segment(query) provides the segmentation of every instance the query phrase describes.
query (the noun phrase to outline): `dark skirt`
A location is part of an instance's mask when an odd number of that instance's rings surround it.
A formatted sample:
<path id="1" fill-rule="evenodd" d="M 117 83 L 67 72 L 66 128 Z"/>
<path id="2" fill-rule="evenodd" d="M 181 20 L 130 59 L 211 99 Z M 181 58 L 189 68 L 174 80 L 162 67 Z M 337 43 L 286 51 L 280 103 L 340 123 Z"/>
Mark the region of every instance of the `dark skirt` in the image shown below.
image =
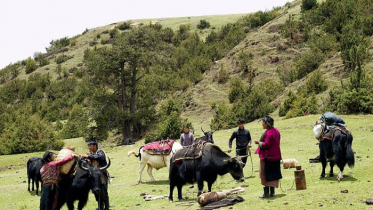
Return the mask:
<path id="1" fill-rule="evenodd" d="M 278 188 L 279 184 L 279 179 L 281 179 L 282 178 L 280 166 L 280 161 L 276 161 L 272 162 L 268 161 L 265 161 L 261 159 L 260 162 L 260 169 L 259 173 L 261 180 L 261 184 L 264 186 L 274 187 Z"/>

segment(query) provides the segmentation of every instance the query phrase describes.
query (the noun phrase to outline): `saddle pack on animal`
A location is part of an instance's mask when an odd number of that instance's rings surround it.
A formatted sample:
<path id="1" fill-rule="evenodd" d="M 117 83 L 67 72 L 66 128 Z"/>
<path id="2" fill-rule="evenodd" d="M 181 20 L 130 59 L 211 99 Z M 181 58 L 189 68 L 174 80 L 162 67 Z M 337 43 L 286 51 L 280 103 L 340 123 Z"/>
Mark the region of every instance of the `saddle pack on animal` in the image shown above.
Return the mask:
<path id="1" fill-rule="evenodd" d="M 176 140 L 172 140 L 168 139 L 166 140 L 158 141 L 146 144 L 142 149 L 146 152 L 153 155 L 166 155 L 170 154 L 172 147 L 172 146 L 175 141 Z"/>
<path id="2" fill-rule="evenodd" d="M 174 163 L 175 162 L 176 162 L 187 159 L 197 159 L 201 157 L 203 153 L 203 149 L 206 144 L 211 144 L 211 143 L 204 141 L 198 141 L 198 142 L 193 144 L 189 146 L 184 147 L 177 152 L 172 159 Z"/>
<path id="3" fill-rule="evenodd" d="M 346 127 L 345 123 L 343 119 L 337 115 L 331 112 L 326 112 L 318 119 L 314 128 L 315 137 L 320 141 L 324 140 L 328 140 L 332 141 L 335 131 L 339 130 L 340 131 L 347 136 L 347 132 L 349 132 L 346 128 Z"/>

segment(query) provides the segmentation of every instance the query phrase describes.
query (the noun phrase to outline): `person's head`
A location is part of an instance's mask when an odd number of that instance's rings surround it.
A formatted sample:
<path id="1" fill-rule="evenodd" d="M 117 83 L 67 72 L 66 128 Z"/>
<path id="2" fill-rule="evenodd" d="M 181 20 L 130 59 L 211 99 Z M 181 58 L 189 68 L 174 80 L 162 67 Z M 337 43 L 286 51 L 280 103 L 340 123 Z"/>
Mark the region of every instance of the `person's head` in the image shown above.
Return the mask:
<path id="1" fill-rule="evenodd" d="M 274 126 L 274 122 L 273 118 L 268 115 L 265 115 L 263 119 L 262 117 L 262 123 L 263 129 L 268 129 L 273 127 Z"/>
<path id="2" fill-rule="evenodd" d="M 183 128 L 184 133 L 189 133 L 189 126 L 188 125 L 184 125 Z"/>
<path id="3" fill-rule="evenodd" d="M 54 161 L 55 155 L 53 152 L 47 151 L 46 151 L 43 156 L 43 161 L 45 162 L 49 162 Z"/>
<path id="4" fill-rule="evenodd" d="M 98 145 L 96 141 L 95 140 L 91 140 L 87 143 L 89 151 L 96 152 L 98 148 Z"/>
<path id="5" fill-rule="evenodd" d="M 239 129 L 243 129 L 244 127 L 244 120 L 243 119 L 239 119 L 237 122 Z"/>

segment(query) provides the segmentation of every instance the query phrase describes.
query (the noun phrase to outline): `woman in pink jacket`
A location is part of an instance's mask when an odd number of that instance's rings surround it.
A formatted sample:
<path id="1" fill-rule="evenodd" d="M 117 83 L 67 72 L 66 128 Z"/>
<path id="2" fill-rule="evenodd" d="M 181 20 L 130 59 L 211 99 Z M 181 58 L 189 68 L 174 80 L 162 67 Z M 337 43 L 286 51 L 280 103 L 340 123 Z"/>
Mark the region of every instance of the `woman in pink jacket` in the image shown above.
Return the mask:
<path id="1" fill-rule="evenodd" d="M 278 188 L 279 183 L 279 179 L 282 178 L 280 166 L 280 160 L 282 159 L 281 155 L 280 144 L 280 133 L 277 129 L 273 127 L 274 125 L 274 121 L 272 117 L 266 115 L 262 120 L 263 129 L 266 129 L 259 141 L 254 142 L 259 146 L 255 153 L 255 154 L 259 154 L 260 160 L 260 168 L 259 173 L 261 179 L 261 183 L 264 187 L 264 194 L 259 198 L 266 198 L 275 196 L 275 192 L 274 187 Z"/>
<path id="2" fill-rule="evenodd" d="M 78 156 L 75 153 L 71 155 L 67 156 L 63 159 L 58 161 L 54 161 L 55 157 L 55 153 L 48 151 L 46 151 L 43 156 L 43 161 L 45 162 L 44 166 L 40 169 L 40 171 L 42 182 L 42 186 L 40 202 L 40 210 L 50 210 L 54 209 L 53 204 L 55 199 L 56 191 L 57 191 L 56 186 L 59 180 L 59 166 L 60 166 Z"/>

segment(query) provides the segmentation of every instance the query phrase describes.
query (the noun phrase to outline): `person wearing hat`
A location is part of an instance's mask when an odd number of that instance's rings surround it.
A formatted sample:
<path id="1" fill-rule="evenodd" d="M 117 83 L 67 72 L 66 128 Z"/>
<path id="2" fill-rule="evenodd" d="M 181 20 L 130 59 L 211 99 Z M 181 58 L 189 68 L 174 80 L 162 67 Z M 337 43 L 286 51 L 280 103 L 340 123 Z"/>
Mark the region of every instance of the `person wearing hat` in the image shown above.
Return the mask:
<path id="1" fill-rule="evenodd" d="M 274 121 L 272 117 L 266 115 L 262 120 L 262 126 L 265 131 L 261 137 L 259 141 L 255 141 L 255 144 L 258 144 L 258 148 L 254 154 L 259 154 L 260 161 L 260 165 L 259 176 L 261 180 L 261 184 L 263 185 L 264 193 L 260 198 L 266 198 L 275 196 L 275 187 L 278 189 L 279 181 L 282 177 L 280 166 L 281 155 L 280 144 L 280 132 L 274 127 Z"/>
<path id="2" fill-rule="evenodd" d="M 194 138 L 193 134 L 189 132 L 189 127 L 188 125 L 184 125 L 183 128 L 184 133 L 181 134 L 180 139 L 180 144 L 183 146 L 188 146 L 193 144 L 194 142 Z"/>
<path id="3" fill-rule="evenodd" d="M 74 153 L 65 157 L 64 159 L 58 161 L 54 161 L 55 157 L 55 153 L 48 151 L 46 151 L 43 156 L 43 159 L 42 159 L 45 163 L 43 167 L 40 170 L 41 177 L 42 181 L 42 186 L 40 202 L 40 210 L 47 210 L 54 209 L 53 205 L 54 203 L 55 198 L 57 189 L 56 184 L 58 183 L 59 177 L 59 166 L 60 166 L 78 156 Z"/>
<path id="4" fill-rule="evenodd" d="M 107 166 L 106 155 L 104 151 L 100 149 L 98 149 L 98 144 L 95 140 L 91 140 L 87 143 L 89 151 L 89 154 L 83 154 L 82 157 L 88 159 L 94 167 L 103 167 Z M 95 195 L 96 201 L 100 203 L 100 207 L 99 210 L 103 209 L 108 210 L 109 208 L 108 184 L 109 176 L 108 171 L 104 170 L 105 171 L 101 171 L 104 182 L 102 182 L 101 187 L 100 195 Z"/>
<path id="5" fill-rule="evenodd" d="M 229 146 L 228 153 L 230 153 L 232 149 L 232 143 L 235 138 L 236 140 L 236 156 L 244 156 L 248 155 L 248 151 L 250 147 L 251 149 L 251 136 L 249 130 L 244 128 L 244 121 L 243 119 L 239 119 L 237 122 L 238 126 L 238 129 L 233 132 L 229 140 Z M 247 161 L 247 157 L 243 157 L 242 160 L 243 164 L 244 163 L 243 167 L 245 167 Z"/>

